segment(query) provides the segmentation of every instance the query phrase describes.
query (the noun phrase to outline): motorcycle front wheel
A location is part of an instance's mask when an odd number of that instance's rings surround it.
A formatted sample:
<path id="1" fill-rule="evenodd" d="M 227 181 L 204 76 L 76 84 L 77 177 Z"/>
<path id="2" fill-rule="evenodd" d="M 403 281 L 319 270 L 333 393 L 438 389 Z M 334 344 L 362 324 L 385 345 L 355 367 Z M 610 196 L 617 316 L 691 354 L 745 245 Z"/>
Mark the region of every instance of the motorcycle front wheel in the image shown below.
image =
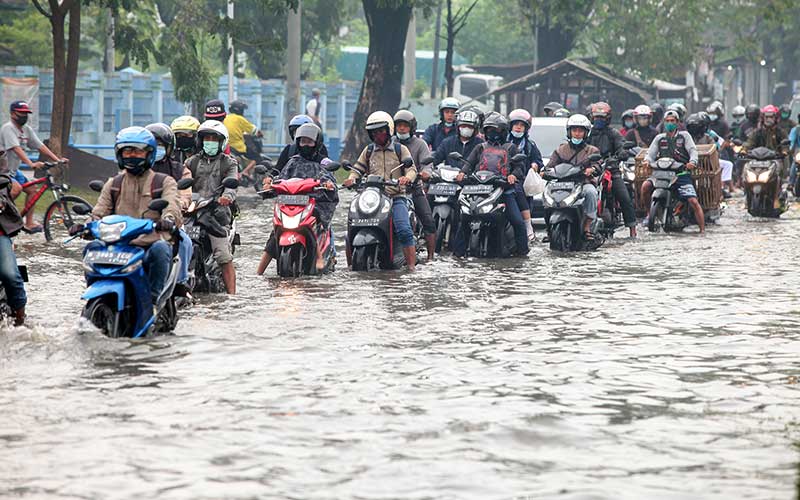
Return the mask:
<path id="1" fill-rule="evenodd" d="M 574 231 L 569 222 L 566 221 L 560 222 L 554 225 L 550 233 L 550 248 L 552 251 L 563 252 L 569 251 L 573 245 L 573 237 Z"/>
<path id="2" fill-rule="evenodd" d="M 278 274 L 283 278 L 299 277 L 302 272 L 302 246 L 298 244 L 295 244 L 288 247 L 281 247 L 278 263 Z"/>
<path id="3" fill-rule="evenodd" d="M 377 245 L 369 245 L 357 247 L 353 250 L 352 259 L 352 271 L 369 271 L 376 267 L 377 263 Z"/>
<path id="4" fill-rule="evenodd" d="M 106 336 L 113 338 L 119 338 L 123 336 L 121 323 L 119 320 L 120 312 L 116 308 L 109 297 L 97 297 L 89 301 L 83 309 L 82 316 L 87 319 Z"/>

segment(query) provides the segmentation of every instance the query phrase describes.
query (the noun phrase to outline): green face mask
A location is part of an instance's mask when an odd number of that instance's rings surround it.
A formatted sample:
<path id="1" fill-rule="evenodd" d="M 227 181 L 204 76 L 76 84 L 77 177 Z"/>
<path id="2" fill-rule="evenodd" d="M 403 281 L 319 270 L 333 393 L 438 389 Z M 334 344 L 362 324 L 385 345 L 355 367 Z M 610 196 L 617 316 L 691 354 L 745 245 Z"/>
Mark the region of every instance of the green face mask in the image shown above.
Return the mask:
<path id="1" fill-rule="evenodd" d="M 673 132 L 677 130 L 678 128 L 678 124 L 676 123 L 670 123 L 668 122 L 664 124 L 665 130 L 668 132 Z"/>
<path id="2" fill-rule="evenodd" d="M 203 149 L 205 153 L 209 156 L 215 156 L 219 153 L 220 149 L 218 141 L 203 141 Z"/>

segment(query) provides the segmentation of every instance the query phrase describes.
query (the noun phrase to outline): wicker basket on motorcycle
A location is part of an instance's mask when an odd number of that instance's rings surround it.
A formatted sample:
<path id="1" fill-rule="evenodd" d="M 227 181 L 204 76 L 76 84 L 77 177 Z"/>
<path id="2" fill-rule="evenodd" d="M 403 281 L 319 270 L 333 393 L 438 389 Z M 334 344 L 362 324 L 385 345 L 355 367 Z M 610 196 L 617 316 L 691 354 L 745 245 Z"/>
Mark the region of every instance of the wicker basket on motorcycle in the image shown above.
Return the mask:
<path id="1" fill-rule="evenodd" d="M 644 160 L 646 157 L 647 149 L 643 149 L 635 156 L 635 178 L 634 182 L 635 192 L 635 200 L 634 200 L 637 216 L 641 217 L 645 215 L 647 207 L 644 207 L 641 199 L 641 187 L 645 180 L 649 178 L 653 170 L 648 165 L 644 164 Z"/>
<path id="2" fill-rule="evenodd" d="M 706 145 L 697 145 L 699 159 L 698 163 L 698 167 L 692 174 L 698 196 L 698 199 L 705 212 L 712 212 L 719 211 L 722 198 L 722 191 L 721 170 L 719 162 L 719 154 L 716 146 L 712 144 Z"/>

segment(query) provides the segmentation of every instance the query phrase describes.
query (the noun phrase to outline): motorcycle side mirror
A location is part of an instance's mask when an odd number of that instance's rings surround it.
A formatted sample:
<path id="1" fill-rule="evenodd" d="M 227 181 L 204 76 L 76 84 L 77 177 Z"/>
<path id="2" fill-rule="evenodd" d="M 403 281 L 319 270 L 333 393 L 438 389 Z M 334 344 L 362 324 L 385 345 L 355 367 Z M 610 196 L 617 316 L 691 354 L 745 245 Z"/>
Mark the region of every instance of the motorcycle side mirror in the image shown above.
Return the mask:
<path id="1" fill-rule="evenodd" d="M 352 165 L 349 161 L 345 160 L 341 162 L 341 165 L 344 170 L 348 171 L 352 170 Z"/>
<path id="2" fill-rule="evenodd" d="M 181 179 L 177 182 L 177 186 L 178 190 L 184 190 L 189 188 L 193 186 L 194 182 L 194 179 L 188 178 L 184 178 L 186 179 Z"/>
<path id="3" fill-rule="evenodd" d="M 598 162 L 602 161 L 602 155 L 598 153 L 596 153 L 589 156 L 588 159 L 591 162 Z"/>
<path id="4" fill-rule="evenodd" d="M 104 182 L 100 180 L 94 180 L 89 183 L 89 188 L 94 191 L 97 192 L 101 192 L 103 188 L 104 184 Z"/>
<path id="5" fill-rule="evenodd" d="M 780 145 L 784 147 L 790 145 L 790 143 L 789 139 L 783 139 L 785 140 L 781 141 Z"/>
<path id="6" fill-rule="evenodd" d="M 425 158 L 419 162 L 423 165 L 429 165 L 433 163 L 434 162 L 434 158 L 433 156 L 429 156 Z"/>
<path id="7" fill-rule="evenodd" d="M 266 175 L 268 171 L 266 167 L 263 165 L 256 165 L 254 170 L 255 170 L 256 173 L 260 175 Z"/>
<path id="8" fill-rule="evenodd" d="M 340 163 L 336 162 L 331 162 L 326 165 L 325 165 L 324 169 L 329 172 L 334 172 L 339 170 L 342 166 Z"/>
<path id="9" fill-rule="evenodd" d="M 239 186 L 239 180 L 235 177 L 230 176 L 232 177 L 227 177 L 222 181 L 222 185 L 227 189 L 237 189 Z"/>
<path id="10" fill-rule="evenodd" d="M 743 142 L 739 139 L 734 139 L 733 142 L 736 146 L 742 146 L 743 144 Z"/>
<path id="11" fill-rule="evenodd" d="M 510 158 L 513 163 L 522 163 L 526 161 L 527 160 L 527 156 L 525 154 L 519 153 Z"/>
<path id="12" fill-rule="evenodd" d="M 448 154 L 448 157 L 450 160 L 459 161 L 463 159 L 463 157 L 460 153 L 456 152 L 452 152 Z"/>
<path id="13" fill-rule="evenodd" d="M 157 212 L 161 212 L 166 209 L 169 204 L 170 203 L 166 200 L 160 198 L 150 202 L 147 209 Z"/>
<path id="14" fill-rule="evenodd" d="M 636 148 L 636 143 L 631 141 L 625 141 L 623 144 L 623 149 L 633 149 L 635 146 Z"/>
<path id="15" fill-rule="evenodd" d="M 77 204 L 72 207 L 72 211 L 76 214 L 82 216 L 90 214 L 92 210 L 92 207 L 88 205 L 84 204 Z"/>

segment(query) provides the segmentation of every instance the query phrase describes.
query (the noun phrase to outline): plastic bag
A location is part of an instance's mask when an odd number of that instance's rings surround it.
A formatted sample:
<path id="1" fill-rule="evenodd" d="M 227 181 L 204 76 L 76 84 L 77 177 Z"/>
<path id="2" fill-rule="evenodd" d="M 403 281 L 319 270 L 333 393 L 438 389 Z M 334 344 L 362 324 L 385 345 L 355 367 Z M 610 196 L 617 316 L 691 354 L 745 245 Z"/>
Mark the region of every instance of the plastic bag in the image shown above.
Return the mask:
<path id="1" fill-rule="evenodd" d="M 528 172 L 525 180 L 523 186 L 524 191 L 527 196 L 535 196 L 543 193 L 545 189 L 546 183 L 542 178 L 536 171 L 531 168 Z"/>

